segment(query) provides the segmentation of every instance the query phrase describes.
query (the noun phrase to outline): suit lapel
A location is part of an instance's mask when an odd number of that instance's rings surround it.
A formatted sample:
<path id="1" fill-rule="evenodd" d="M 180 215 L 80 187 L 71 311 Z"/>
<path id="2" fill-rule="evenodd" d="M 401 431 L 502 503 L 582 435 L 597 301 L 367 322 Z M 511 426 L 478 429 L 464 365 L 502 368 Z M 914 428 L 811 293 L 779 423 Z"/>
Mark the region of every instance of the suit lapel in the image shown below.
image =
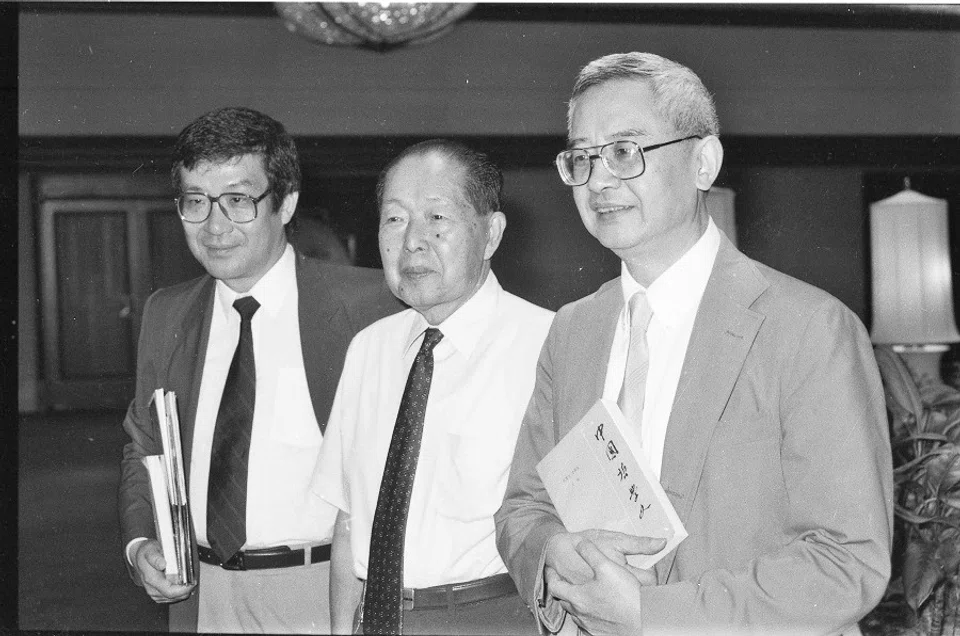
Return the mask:
<path id="1" fill-rule="evenodd" d="M 571 324 L 579 327 L 572 332 L 573 340 L 568 344 L 574 353 L 572 370 L 578 376 L 570 385 L 576 388 L 568 394 L 572 402 L 555 420 L 557 427 L 562 419 L 565 423 L 561 430 L 555 431 L 558 442 L 603 395 L 608 365 L 618 318 L 624 305 L 621 283 L 619 277 L 603 285 L 596 293 L 593 303 L 584 304 L 571 320 Z M 584 382 L 590 382 L 590 386 L 584 386 Z"/>
<path id="2" fill-rule="evenodd" d="M 188 477 L 199 394 L 210 330 L 215 292 L 215 280 L 207 276 L 188 299 L 183 308 L 183 315 L 180 321 L 181 329 L 173 335 L 176 343 L 172 349 L 166 375 L 172 386 L 184 387 L 178 394 L 178 404 L 185 471 Z"/>
<path id="3" fill-rule="evenodd" d="M 192 449 L 198 400 L 205 361 L 215 299 L 215 279 L 206 275 L 186 293 L 180 315 L 171 320 L 177 327 L 173 332 L 174 342 L 166 368 L 166 374 L 162 376 L 167 384 L 164 388 L 177 387 L 178 406 L 185 481 L 189 492 L 190 482 Z M 196 631 L 198 606 L 196 595 L 186 601 L 170 606 L 170 630 Z M 199 573 L 198 555 L 194 552 L 194 569 Z M 191 541 L 196 542 L 193 525 L 191 520 Z"/>
<path id="4" fill-rule="evenodd" d="M 725 408 L 741 369 L 765 317 L 749 308 L 768 285 L 753 263 L 738 251 L 726 238 L 722 237 L 720 249 L 697 314 L 668 424 L 662 464 L 661 482 L 683 523 L 687 523 L 713 432 Z M 666 582 L 677 554 L 676 550 L 656 566 L 659 581 Z"/>
<path id="5" fill-rule="evenodd" d="M 346 315 L 341 303 L 331 296 L 324 282 L 321 271 L 306 271 L 312 266 L 303 255 L 296 253 L 296 275 L 298 290 L 298 319 L 300 331 L 302 357 L 313 409 L 322 434 L 325 434 L 328 414 L 323 407 L 324 402 L 323 393 L 324 387 L 336 386 L 339 381 L 339 373 L 332 369 L 324 352 L 337 351 L 336 343 L 332 341 L 336 333 L 335 323 L 342 320 L 346 322 Z M 337 372 L 337 377 L 329 377 Z"/>

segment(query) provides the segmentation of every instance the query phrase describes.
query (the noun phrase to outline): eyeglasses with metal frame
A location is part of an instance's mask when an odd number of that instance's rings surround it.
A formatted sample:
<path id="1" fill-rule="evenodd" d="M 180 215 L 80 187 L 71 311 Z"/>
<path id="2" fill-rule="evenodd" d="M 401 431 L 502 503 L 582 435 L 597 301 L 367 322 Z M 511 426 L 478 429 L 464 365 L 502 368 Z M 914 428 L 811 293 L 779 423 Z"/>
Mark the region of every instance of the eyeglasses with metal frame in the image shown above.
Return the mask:
<path id="1" fill-rule="evenodd" d="M 243 193 L 226 192 L 216 197 L 212 197 L 205 193 L 195 192 L 184 193 L 175 199 L 179 215 L 183 221 L 190 223 L 201 223 L 207 220 L 212 210 L 212 206 L 215 201 L 225 216 L 234 223 L 249 223 L 256 219 L 258 214 L 257 204 L 267 197 L 273 190 L 269 189 L 256 198 Z"/>
<path id="2" fill-rule="evenodd" d="M 590 178 L 595 160 L 600 159 L 609 173 L 620 180 L 627 180 L 639 177 L 645 172 L 646 163 L 644 153 L 694 138 L 701 139 L 701 135 L 692 135 L 661 143 L 641 147 L 638 143 L 628 140 L 619 140 L 598 146 L 571 149 L 559 153 L 556 158 L 556 166 L 561 178 L 567 186 L 580 186 L 586 184 Z"/>

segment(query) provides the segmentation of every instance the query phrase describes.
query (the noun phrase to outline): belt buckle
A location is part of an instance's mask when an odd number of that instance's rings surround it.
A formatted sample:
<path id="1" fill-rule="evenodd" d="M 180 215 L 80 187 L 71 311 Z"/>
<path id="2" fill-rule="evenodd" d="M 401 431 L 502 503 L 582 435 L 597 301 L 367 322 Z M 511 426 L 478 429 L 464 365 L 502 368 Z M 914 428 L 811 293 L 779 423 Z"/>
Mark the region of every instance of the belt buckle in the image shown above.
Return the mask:
<path id="1" fill-rule="evenodd" d="M 244 561 L 244 555 L 242 551 L 237 551 L 231 558 L 221 564 L 221 567 L 226 570 L 237 571 L 241 571 L 246 569 Z"/>
<path id="2" fill-rule="evenodd" d="M 411 588 L 402 588 L 402 609 L 406 611 L 414 610 L 415 605 L 415 594 L 416 590 Z"/>

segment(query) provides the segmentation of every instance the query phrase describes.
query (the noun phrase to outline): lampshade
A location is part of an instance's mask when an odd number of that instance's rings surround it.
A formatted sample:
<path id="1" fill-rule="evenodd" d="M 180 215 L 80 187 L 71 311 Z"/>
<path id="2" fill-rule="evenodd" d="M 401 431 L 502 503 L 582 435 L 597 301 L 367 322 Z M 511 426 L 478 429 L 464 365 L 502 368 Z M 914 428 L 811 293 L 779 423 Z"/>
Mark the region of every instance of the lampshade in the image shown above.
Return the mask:
<path id="1" fill-rule="evenodd" d="M 735 217 L 735 193 L 732 189 L 720 187 L 712 187 L 709 191 L 706 201 L 707 210 L 720 230 L 722 230 L 733 244 L 737 246 L 737 231 Z"/>
<path id="2" fill-rule="evenodd" d="M 870 204 L 872 267 L 873 317 L 871 337 L 875 344 L 906 345 L 940 345 L 960 341 L 953 310 L 952 273 L 948 239 L 947 202 L 907 189 L 889 198 Z"/>
<path id="3" fill-rule="evenodd" d="M 456 21 L 466 15 L 473 7 L 473 3 L 347 2 L 275 2 L 274 6 L 289 30 L 317 42 L 330 45 L 363 47 L 383 51 L 401 46 L 428 42 L 448 32 Z"/>

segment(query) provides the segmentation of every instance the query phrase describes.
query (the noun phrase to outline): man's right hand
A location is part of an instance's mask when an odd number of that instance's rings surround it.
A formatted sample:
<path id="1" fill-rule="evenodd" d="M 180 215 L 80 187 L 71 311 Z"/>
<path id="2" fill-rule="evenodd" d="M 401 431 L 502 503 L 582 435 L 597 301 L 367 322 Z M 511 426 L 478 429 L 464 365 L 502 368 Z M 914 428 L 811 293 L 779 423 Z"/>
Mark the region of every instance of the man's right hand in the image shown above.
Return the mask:
<path id="1" fill-rule="evenodd" d="M 560 532 L 549 539 L 545 550 L 544 581 L 547 595 L 543 618 L 556 623 L 560 617 L 557 606 L 570 615 L 579 629 L 591 634 L 640 633 L 642 626 L 639 592 L 642 587 L 656 585 L 656 576 L 653 570 L 639 569 L 627 563 L 627 556 L 634 554 L 655 554 L 664 548 L 666 540 L 601 530 L 589 530 L 576 533 Z"/>
<path id="2" fill-rule="evenodd" d="M 151 539 L 143 542 L 136 546 L 132 561 L 139 574 L 145 588 L 150 597 L 157 603 L 171 603 L 183 600 L 189 597 L 196 585 L 180 585 L 169 580 L 164 572 L 166 564 L 159 542 Z"/>
<path id="3" fill-rule="evenodd" d="M 637 536 L 613 531 L 591 529 L 574 533 L 561 532 L 551 537 L 547 544 L 544 565 L 554 570 L 559 577 L 568 582 L 577 585 L 585 583 L 593 578 L 594 571 L 577 550 L 577 546 L 585 539 L 591 541 L 608 559 L 630 571 L 642 585 L 656 585 L 656 579 L 652 570 L 644 570 L 629 565 L 626 559 L 627 555 L 640 554 L 654 554 L 663 548 L 664 540 Z"/>

